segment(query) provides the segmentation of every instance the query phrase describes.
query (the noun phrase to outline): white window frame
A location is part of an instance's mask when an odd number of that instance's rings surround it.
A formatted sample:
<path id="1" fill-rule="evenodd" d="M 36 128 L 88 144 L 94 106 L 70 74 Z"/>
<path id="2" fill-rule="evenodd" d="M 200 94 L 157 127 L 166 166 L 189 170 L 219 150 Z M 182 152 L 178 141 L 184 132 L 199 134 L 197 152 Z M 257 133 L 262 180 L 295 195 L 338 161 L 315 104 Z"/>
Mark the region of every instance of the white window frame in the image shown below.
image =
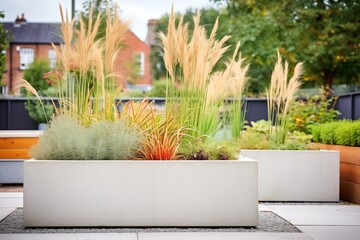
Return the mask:
<path id="1" fill-rule="evenodd" d="M 145 74 L 145 53 L 143 52 L 134 52 L 133 57 L 134 61 L 134 65 L 135 63 L 137 67 L 138 65 L 138 73 L 137 71 L 139 77 L 140 76 L 144 76 Z"/>
<path id="2" fill-rule="evenodd" d="M 54 49 L 50 49 L 48 52 L 49 64 L 50 68 L 53 69 L 56 67 L 57 60 L 56 55 L 56 51 Z"/>
<path id="3" fill-rule="evenodd" d="M 19 66 L 20 70 L 24 70 L 28 69 L 30 64 L 33 63 L 34 59 L 34 49 L 30 48 L 21 48 L 20 51 L 20 64 Z"/>

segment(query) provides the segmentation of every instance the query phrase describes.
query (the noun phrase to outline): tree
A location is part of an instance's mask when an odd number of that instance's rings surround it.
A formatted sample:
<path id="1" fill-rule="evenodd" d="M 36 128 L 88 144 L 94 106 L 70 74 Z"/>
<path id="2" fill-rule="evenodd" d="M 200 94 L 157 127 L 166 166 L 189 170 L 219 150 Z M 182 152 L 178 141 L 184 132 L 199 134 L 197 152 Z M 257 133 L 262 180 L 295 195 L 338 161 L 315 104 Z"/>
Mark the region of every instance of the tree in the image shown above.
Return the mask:
<path id="1" fill-rule="evenodd" d="M 3 27 L 3 25 L 0 21 L 0 84 L 2 81 L 4 71 L 5 73 L 6 67 L 6 55 L 2 53 L 7 50 L 8 47 L 7 32 Z M 0 19 L 3 18 L 4 18 L 4 14 L 1 10 L 0 12 Z M 0 85 L 1 87 L 1 83 Z"/>
<path id="2" fill-rule="evenodd" d="M 88 25 L 89 21 L 90 13 L 90 9 L 92 5 L 92 22 L 94 23 L 98 15 L 99 13 L 100 15 L 100 23 L 98 31 L 96 38 L 97 39 L 105 37 L 106 33 L 106 12 L 108 7 L 110 9 L 110 13 L 112 14 L 115 6 L 112 0 L 88 0 L 83 3 L 83 10 L 79 12 L 78 16 L 82 18 L 86 26 Z M 78 19 L 75 25 L 76 28 L 79 29 L 79 19 Z"/>
<path id="3" fill-rule="evenodd" d="M 360 82 L 360 62 L 359 41 L 360 3 L 356 1 L 346 0 L 341 1 L 329 0 L 295 0 L 291 1 L 241 0 L 211 0 L 215 2 L 226 3 L 229 17 L 232 21 L 233 35 L 238 36 L 243 43 L 243 49 L 249 49 L 254 50 L 253 60 L 262 67 L 267 64 L 265 58 L 272 54 L 276 57 L 273 48 L 277 47 L 284 56 L 291 62 L 304 62 L 306 71 L 305 80 L 311 83 L 310 85 L 319 85 L 331 87 L 335 83 L 355 84 Z"/>

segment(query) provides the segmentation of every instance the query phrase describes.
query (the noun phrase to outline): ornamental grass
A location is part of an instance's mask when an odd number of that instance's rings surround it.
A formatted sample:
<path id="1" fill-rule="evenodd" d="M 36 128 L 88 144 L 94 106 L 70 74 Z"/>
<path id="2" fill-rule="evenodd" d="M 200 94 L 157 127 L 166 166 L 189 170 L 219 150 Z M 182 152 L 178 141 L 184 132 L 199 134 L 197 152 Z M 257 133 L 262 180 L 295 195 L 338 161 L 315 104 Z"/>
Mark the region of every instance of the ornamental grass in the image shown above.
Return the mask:
<path id="1" fill-rule="evenodd" d="M 169 20 L 167 34 L 160 33 L 164 61 L 168 74 L 166 89 L 166 110 L 162 112 L 156 109 L 153 103 L 146 99 L 137 102 L 129 101 L 119 108 L 116 104 L 116 97 L 120 90 L 115 81 L 115 60 L 124 45 L 125 34 L 128 30 L 128 23 L 120 20 L 115 6 L 113 14 L 107 9 L 106 34 L 104 38 L 96 39 L 100 23 L 100 14 L 93 19 L 91 7 L 87 25 L 80 17 L 78 30 L 74 30 L 74 18 L 71 22 L 60 6 L 64 43 L 59 47 L 53 46 L 57 53 L 59 67 L 63 73 L 62 77 L 52 81 L 58 92 L 58 101 L 55 120 L 44 133 L 39 145 L 35 147 L 34 156 L 44 159 L 115 159 L 119 158 L 132 159 L 169 160 L 189 158 L 194 159 L 237 159 L 238 148 L 226 141 L 219 142 L 216 137 L 223 128 L 231 134 L 225 140 L 239 139 L 244 126 L 245 114 L 242 109 L 248 82 L 247 74 L 249 66 L 239 52 L 240 42 L 236 45 L 235 50 L 230 59 L 223 59 L 223 55 L 230 47 L 227 43 L 229 36 L 216 40 L 216 34 L 218 26 L 218 18 L 208 37 L 204 27 L 200 25 L 200 12 L 193 17 L 194 27 L 191 33 L 182 16 L 176 25 L 173 8 Z M 279 54 L 271 79 L 271 85 L 267 92 L 270 123 L 277 127 L 268 129 L 274 132 L 280 142 L 285 140 L 288 124 L 287 118 L 290 106 L 294 100 L 294 95 L 300 86 L 301 63 L 295 67 L 294 76 L 288 81 L 288 64 L 283 65 Z M 55 139 L 59 133 L 73 135 L 59 142 Z M 24 80 L 23 85 L 37 96 L 36 90 Z M 219 63 L 224 63 L 224 71 L 215 71 L 214 66 Z M 68 122 L 75 130 L 71 131 Z M 225 101 L 228 96 L 231 100 Z"/>
<path id="2" fill-rule="evenodd" d="M 168 74 L 170 83 L 167 86 L 167 112 L 170 109 L 175 109 L 177 122 L 189 129 L 187 132 L 188 137 L 183 139 L 192 142 L 196 141 L 201 138 L 203 142 L 208 137 L 213 137 L 220 129 L 224 123 L 221 118 L 220 113 L 220 109 L 224 107 L 224 101 L 229 93 L 235 98 L 230 119 L 230 123 L 234 125 L 234 137 L 239 136 L 242 123 L 238 124 L 238 119 L 243 119 L 242 113 L 234 109 L 242 104 L 242 99 L 244 88 L 247 79 L 246 74 L 249 65 L 242 67 L 244 61 L 238 54 L 240 44 L 238 44 L 232 58 L 228 62 L 224 71 L 220 72 L 214 72 L 214 67 L 218 62 L 222 61 L 222 57 L 230 46 L 224 44 L 231 38 L 227 35 L 218 41 L 215 38 L 218 26 L 218 18 L 208 38 L 204 27 L 200 25 L 200 12 L 193 17 L 194 28 L 191 34 L 188 28 L 188 24 L 183 22 L 183 17 L 180 18 L 179 22 L 176 27 L 175 20 L 174 11 L 172 10 L 169 20 L 167 34 L 160 33 L 164 61 Z"/>
<path id="3" fill-rule="evenodd" d="M 53 45 L 58 57 L 59 66 L 63 68 L 64 75 L 62 79 L 54 83 L 58 90 L 59 107 L 57 109 L 57 113 L 66 114 L 79 118 L 85 126 L 89 126 L 93 121 L 106 120 L 115 120 L 118 114 L 115 105 L 115 98 L 118 91 L 115 84 L 114 63 L 119 52 L 124 46 L 123 42 L 128 28 L 128 23 L 120 20 L 118 14 L 116 5 L 112 14 L 108 8 L 107 12 L 106 33 L 104 38 L 96 40 L 100 22 L 100 13 L 93 22 L 92 9 L 90 9 L 89 21 L 86 25 L 81 17 L 79 21 L 79 29 L 74 31 L 74 19 L 69 22 L 67 11 L 65 16 L 60 5 L 60 12 L 62 21 L 61 26 L 64 42 L 59 48 Z"/>
<path id="4" fill-rule="evenodd" d="M 269 88 L 266 92 L 268 109 L 269 129 L 268 127 L 269 135 L 275 136 L 275 142 L 281 144 L 285 143 L 288 134 L 289 122 L 289 111 L 291 106 L 295 100 L 296 93 L 297 93 L 301 85 L 301 77 L 303 70 L 302 63 L 298 63 L 295 67 L 294 72 L 292 77 L 288 80 L 288 64 L 286 60 L 284 64 L 281 57 L 278 51 L 278 59 L 273 70 L 271 78 L 271 82 Z M 276 127 L 271 127 L 274 125 Z"/>

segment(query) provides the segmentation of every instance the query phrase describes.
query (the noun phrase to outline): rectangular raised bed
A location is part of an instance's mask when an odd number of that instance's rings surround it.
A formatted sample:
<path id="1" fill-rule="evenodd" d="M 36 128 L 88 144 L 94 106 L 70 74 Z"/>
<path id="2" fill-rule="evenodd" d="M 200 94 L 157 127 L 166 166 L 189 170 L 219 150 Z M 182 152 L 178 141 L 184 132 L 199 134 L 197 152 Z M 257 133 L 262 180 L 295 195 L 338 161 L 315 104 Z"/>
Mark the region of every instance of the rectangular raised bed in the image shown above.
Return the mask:
<path id="1" fill-rule="evenodd" d="M 240 155 L 258 160 L 259 176 L 259 201 L 329 201 L 334 202 L 339 201 L 339 151 L 297 150 L 242 150 Z"/>
<path id="2" fill-rule="evenodd" d="M 258 175 L 257 161 L 245 157 L 240 160 L 228 161 L 192 161 L 188 160 L 180 161 L 66 161 L 31 160 L 25 162 L 24 171 L 24 225 L 37 227 L 44 226 L 256 226 L 258 222 Z"/>

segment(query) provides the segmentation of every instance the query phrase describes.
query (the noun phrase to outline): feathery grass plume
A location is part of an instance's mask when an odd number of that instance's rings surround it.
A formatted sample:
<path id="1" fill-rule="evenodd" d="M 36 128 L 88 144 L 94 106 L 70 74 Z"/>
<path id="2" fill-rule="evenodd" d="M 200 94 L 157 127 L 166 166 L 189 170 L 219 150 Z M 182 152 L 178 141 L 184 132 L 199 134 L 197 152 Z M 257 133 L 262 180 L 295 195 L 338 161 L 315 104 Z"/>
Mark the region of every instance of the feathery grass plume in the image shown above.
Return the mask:
<path id="1" fill-rule="evenodd" d="M 115 6 L 112 18 L 109 8 L 107 11 L 107 17 L 106 36 L 102 39 L 96 39 L 100 23 L 101 13 L 93 20 L 92 5 L 90 8 L 89 21 L 86 25 L 82 19 L 79 20 L 79 29 L 74 31 L 74 20 L 69 21 L 67 11 L 66 18 L 60 5 L 60 9 L 62 20 L 62 31 L 64 39 L 64 44 L 59 47 L 53 46 L 57 54 L 59 60 L 60 66 L 64 68 L 64 76 L 62 80 L 57 82 L 59 105 L 60 107 L 58 112 L 70 115 L 81 119 L 81 122 L 89 127 L 93 121 L 104 120 L 115 120 L 117 116 L 117 109 L 115 105 L 115 98 L 117 89 L 115 85 L 114 62 L 120 50 L 124 46 L 123 42 L 125 34 L 128 30 L 128 24 L 121 21 L 117 13 L 117 6 Z"/>
<path id="2" fill-rule="evenodd" d="M 220 127 L 219 109 L 224 98 L 224 94 L 220 93 L 217 99 L 213 99 L 212 104 L 207 103 L 210 82 L 212 77 L 214 65 L 218 62 L 229 46 L 223 46 L 230 37 L 226 36 L 219 41 L 215 41 L 215 37 L 218 25 L 218 19 L 215 23 L 209 38 L 206 36 L 206 32 L 204 27 L 200 25 L 200 14 L 199 12 L 193 17 L 194 29 L 191 35 L 189 34 L 188 25 L 183 23 L 183 17 L 181 17 L 178 26 L 175 25 L 175 16 L 172 10 L 169 20 L 167 35 L 160 33 L 160 38 L 162 42 L 163 55 L 165 64 L 172 84 L 167 84 L 167 115 L 171 109 L 176 109 L 176 118 L 180 125 L 193 130 L 188 130 L 188 134 L 194 139 L 206 136 L 213 136 Z M 226 86 L 226 80 L 223 84 Z M 213 79 L 217 79 L 216 75 Z"/>
<path id="3" fill-rule="evenodd" d="M 282 59 L 278 51 L 278 59 L 275 65 L 274 69 L 272 73 L 270 87 L 266 92 L 268 109 L 269 129 L 269 136 L 274 133 L 275 137 L 275 142 L 280 143 L 285 143 L 288 130 L 288 126 L 289 122 L 288 118 L 289 110 L 291 105 L 295 99 L 295 95 L 299 89 L 301 85 L 302 63 L 298 63 L 295 68 L 293 76 L 288 81 L 288 63 L 283 64 Z M 275 128 L 272 128 L 271 125 L 275 125 Z"/>
<path id="4" fill-rule="evenodd" d="M 241 58 L 241 53 L 238 54 L 238 60 L 232 59 L 232 62 L 229 63 L 228 66 L 232 66 L 231 68 L 228 86 L 228 92 L 232 100 L 229 104 L 229 124 L 231 128 L 232 137 L 239 138 L 241 135 L 245 120 L 245 112 L 241 111 L 244 103 L 244 96 L 246 92 L 248 77 L 246 76 L 249 68 L 249 63 L 243 67 L 244 58 Z M 240 48 L 240 41 L 237 45 L 236 49 Z M 234 51 L 237 52 L 237 50 Z"/>

